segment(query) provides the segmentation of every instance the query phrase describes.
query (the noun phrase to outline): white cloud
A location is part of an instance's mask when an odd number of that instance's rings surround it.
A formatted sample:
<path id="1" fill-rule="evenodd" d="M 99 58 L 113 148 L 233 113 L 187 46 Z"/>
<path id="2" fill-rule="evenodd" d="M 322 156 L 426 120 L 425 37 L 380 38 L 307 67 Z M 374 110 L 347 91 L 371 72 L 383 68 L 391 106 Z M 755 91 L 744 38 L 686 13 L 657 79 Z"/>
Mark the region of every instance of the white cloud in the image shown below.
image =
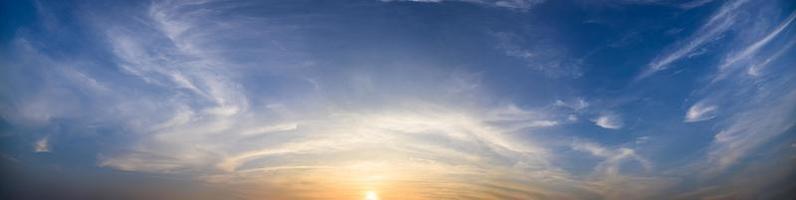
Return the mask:
<path id="1" fill-rule="evenodd" d="M 539 121 L 534 121 L 529 124 L 530 127 L 549 127 L 558 125 L 558 123 L 557 121 L 547 120 L 541 120 Z"/>
<path id="2" fill-rule="evenodd" d="M 573 122 L 578 121 L 578 117 L 576 115 L 572 114 L 570 114 L 569 116 L 568 114 L 567 120 L 571 122 Z"/>
<path id="3" fill-rule="evenodd" d="M 772 45 L 775 38 L 781 35 L 790 27 L 796 18 L 796 14 L 792 13 L 787 17 L 769 30 L 766 26 L 758 26 L 748 29 L 742 29 L 740 41 L 749 41 L 748 45 L 732 46 L 732 50 L 718 66 L 718 72 L 710 75 L 711 83 L 697 90 L 701 92 L 710 91 L 708 98 L 716 104 L 721 104 L 722 117 L 718 123 L 720 130 L 714 136 L 702 166 L 706 177 L 715 177 L 731 167 L 738 166 L 741 161 L 794 126 L 793 117 L 794 106 L 792 102 L 796 101 L 796 92 L 790 84 L 792 77 L 788 76 L 768 76 L 764 79 L 748 79 L 748 76 L 730 76 L 730 73 L 740 72 L 742 68 L 749 67 L 744 75 L 749 74 L 755 76 L 760 75 L 756 65 L 761 66 L 767 65 L 792 45 L 791 41 L 766 49 L 766 45 Z M 698 102 L 689 109 L 685 116 L 685 122 L 691 122 L 706 120 L 715 118 L 718 107 L 714 105 Z M 765 19 L 778 18 L 773 16 L 777 14 L 761 13 L 759 17 Z M 768 52 L 765 58 L 758 58 L 758 52 Z M 778 69 L 785 69 L 790 66 L 785 64 Z M 792 73 L 790 69 L 781 73 Z"/>
<path id="4" fill-rule="evenodd" d="M 666 69 L 673 63 L 687 56 L 699 48 L 715 40 L 720 35 L 730 29 L 732 25 L 734 25 L 738 14 L 737 10 L 749 0 L 737 0 L 727 2 L 714 12 L 708 20 L 692 35 L 687 39 L 676 44 L 667 49 L 671 49 L 666 53 L 659 55 L 647 65 L 647 69 L 640 74 L 638 78 L 644 78 L 658 72 Z"/>
<path id="5" fill-rule="evenodd" d="M 724 60 L 723 64 L 720 67 L 720 69 L 732 64 L 738 61 L 738 60 L 745 59 L 759 51 L 763 46 L 767 44 L 789 26 L 792 21 L 796 18 L 796 13 L 790 16 L 783 22 L 770 32 L 764 37 L 743 49 L 743 50 L 730 56 Z"/>
<path id="6" fill-rule="evenodd" d="M 599 192 L 603 198 L 610 199 L 623 199 L 627 198 L 638 199 L 654 199 L 668 195 L 665 191 L 675 185 L 676 179 L 671 178 L 643 175 L 653 170 L 653 163 L 637 153 L 634 149 L 626 147 L 606 147 L 593 142 L 581 140 L 575 140 L 570 144 L 570 148 L 576 151 L 583 152 L 602 159 L 593 169 L 592 174 L 593 180 L 585 181 L 593 189 Z M 632 164 L 639 164 L 641 171 L 631 171 L 627 169 Z"/>
<path id="7" fill-rule="evenodd" d="M 529 9 L 538 4 L 544 2 L 544 0 L 497 0 L 493 1 L 480 1 L 483 2 L 490 2 L 496 6 L 517 9 Z"/>
<path id="8" fill-rule="evenodd" d="M 552 127 L 560 125 L 561 122 L 552 119 L 548 114 L 541 112 L 537 112 L 529 110 L 523 109 L 513 104 L 493 109 L 484 116 L 484 120 L 489 123 L 502 126 L 506 128 L 510 131 L 517 131 L 529 128 L 535 128 Z"/>
<path id="9" fill-rule="evenodd" d="M 507 56 L 517 59 L 523 62 L 531 69 L 541 72 L 548 77 L 557 78 L 576 78 L 583 75 L 581 64 L 582 60 L 573 58 L 568 53 L 566 47 L 553 41 L 545 40 L 527 40 L 528 36 L 524 36 L 508 32 L 497 32 L 492 34 L 497 40 L 496 48 L 501 51 Z"/>
<path id="10" fill-rule="evenodd" d="M 686 9 L 690 9 L 702 6 L 709 3 L 715 1 L 713 0 L 694 0 L 692 1 L 683 3 L 678 6 L 681 8 Z"/>
<path id="11" fill-rule="evenodd" d="M 542 3 L 546 0 L 380 0 L 384 2 L 399 1 L 417 2 L 428 3 L 440 3 L 446 1 L 457 1 L 484 5 L 498 7 L 513 9 L 523 10 L 527 10 L 538 4 Z"/>
<path id="12" fill-rule="evenodd" d="M 758 51 L 776 37 L 796 19 L 796 13 L 792 14 L 775 28 L 775 29 L 771 31 L 762 38 L 747 46 L 740 51 L 732 54 L 725 58 L 722 63 L 719 67 L 720 72 L 715 76 L 714 81 L 725 78 L 731 70 L 732 66 L 740 61 L 749 59 L 756 55 Z M 749 70 L 753 70 L 751 74 L 756 74 L 754 73 L 760 70 L 754 65 L 752 65 Z M 774 58 L 778 57 L 779 52 L 772 55 Z M 770 62 L 769 60 L 764 62 Z M 787 49 L 787 46 L 784 48 Z"/>
<path id="13" fill-rule="evenodd" d="M 556 100 L 554 104 L 553 105 L 562 107 L 569 108 L 575 111 L 579 111 L 588 107 L 589 105 L 589 103 L 584 100 L 580 98 L 577 99 L 569 102 L 565 102 L 561 100 Z"/>
<path id="14" fill-rule="evenodd" d="M 748 67 L 747 72 L 748 75 L 757 77 L 761 75 L 762 73 L 761 71 L 768 65 L 773 61 L 778 59 L 788 51 L 795 45 L 796 45 L 796 40 L 792 40 L 789 42 L 783 47 L 779 49 L 773 54 L 769 56 L 761 62 L 758 62 Z"/>
<path id="15" fill-rule="evenodd" d="M 249 69 L 220 53 L 229 47 L 215 45 L 218 38 L 245 31 L 247 27 L 236 27 L 233 19 L 217 24 L 204 24 L 213 12 L 193 12 L 194 7 L 167 3 L 154 3 L 143 18 L 151 20 L 142 31 L 122 23 L 105 23 L 106 36 L 122 71 L 140 83 L 162 93 L 155 95 L 129 96 L 114 108 L 141 115 L 124 119 L 139 136 L 135 143 L 122 150 L 102 154 L 99 159 L 100 166 L 122 170 L 158 173 L 188 173 L 203 180 L 228 184 L 278 184 L 286 178 L 315 181 L 330 180 L 346 181 L 355 180 L 369 180 L 377 175 L 398 184 L 404 181 L 423 180 L 431 177 L 454 180 L 463 174 L 488 179 L 523 177 L 524 191 L 552 196 L 567 196 L 547 189 L 553 184 L 533 181 L 544 178 L 556 182 L 568 181 L 568 175 L 549 163 L 549 153 L 540 141 L 532 140 L 533 136 L 514 134 L 534 128 L 556 127 L 560 123 L 550 114 L 509 104 L 490 105 L 470 104 L 483 98 L 475 95 L 482 90 L 478 73 L 455 71 L 435 72 L 425 68 L 402 67 L 407 75 L 340 68 L 344 75 L 328 74 L 320 77 L 266 69 L 261 66 Z M 303 83 L 312 80 L 305 91 L 282 85 L 269 89 L 279 94 L 274 95 L 254 92 L 241 85 L 239 77 L 247 74 L 248 70 L 261 70 Z M 397 78 L 414 81 L 415 87 L 401 91 L 408 84 L 388 82 Z M 147 110 L 125 102 L 144 102 L 158 109 Z M 513 187 L 514 181 L 496 181 L 497 186 Z M 260 87 L 269 87 L 267 80 L 257 80 Z M 417 76 L 435 74 L 426 82 Z M 110 85 L 109 93 L 119 92 Z M 464 182 L 465 187 L 480 187 Z M 364 167 L 370 165 L 383 166 L 378 168 Z M 239 28 L 232 32 L 224 28 Z M 287 98 L 294 95 L 302 98 Z M 287 188 L 292 186 L 270 186 Z"/>
<path id="16" fill-rule="evenodd" d="M 635 153 L 635 150 L 624 147 L 620 147 L 613 149 L 604 147 L 595 143 L 579 140 L 575 140 L 571 145 L 571 149 L 579 151 L 589 153 L 594 156 L 605 158 L 595 169 L 596 172 L 608 175 L 619 175 L 619 169 L 623 161 L 627 159 L 638 162 L 646 170 L 650 170 L 652 166 L 651 162 Z"/>
<path id="17" fill-rule="evenodd" d="M 104 119 L 108 115 L 136 140 L 132 144 L 100 154 L 99 166 L 129 171 L 188 174 L 212 183 L 243 184 L 261 184 L 287 188 L 298 181 L 311 185 L 323 181 L 346 186 L 386 182 L 397 185 L 409 183 L 416 185 L 407 188 L 432 188 L 440 194 L 476 191 L 486 183 L 497 192 L 479 199 L 497 199 L 506 194 L 531 199 L 545 197 L 554 199 L 613 198 L 646 199 L 672 181 L 659 178 L 628 175 L 626 169 L 638 166 L 646 172 L 652 171 L 652 163 L 641 155 L 650 137 L 629 138 L 628 144 L 606 147 L 596 143 L 577 141 L 569 146 L 528 133 L 592 117 L 595 125 L 607 129 L 621 129 L 624 125 L 622 117 L 611 112 L 589 117 L 589 103 L 582 99 L 560 100 L 541 109 L 523 107 L 493 99 L 488 95 L 475 95 L 489 87 L 482 87 L 479 74 L 455 71 L 435 72 L 421 68 L 408 74 L 359 71 L 340 68 L 343 79 L 332 73 L 316 77 L 312 73 L 329 73 L 306 68 L 294 72 L 272 71 L 266 65 L 251 69 L 219 52 L 230 50 L 216 44 L 219 37 L 239 38 L 234 33 L 250 31 L 230 20 L 218 23 L 203 24 L 214 11 L 190 12 L 202 6 L 181 6 L 177 3 L 154 3 L 146 16 L 136 19 L 146 21 L 145 28 L 128 27 L 125 23 L 105 23 L 106 36 L 125 78 L 142 89 L 129 94 L 120 84 L 82 70 L 62 71 L 65 77 L 86 89 L 84 98 L 103 103 L 92 107 L 113 114 L 93 115 L 94 110 L 86 111 L 90 118 Z M 716 165 L 727 167 L 776 135 L 788 124 L 787 106 L 771 109 L 765 103 L 752 106 L 767 112 L 745 112 L 733 118 L 736 123 L 717 134 L 710 148 L 710 157 Z M 570 148 L 601 159 L 593 168 L 593 176 L 576 176 L 558 166 L 558 158 L 550 146 Z M 48 99 L 60 99 L 62 93 L 46 91 L 21 107 L 38 119 L 65 118 L 57 108 L 68 107 Z M 713 119 L 718 106 L 694 104 L 685 115 L 687 122 Z M 565 58 L 564 54 L 547 57 L 523 48 L 508 48 L 507 55 L 530 62 L 553 58 Z M 242 75 L 272 73 L 291 82 L 272 84 L 266 80 L 256 80 L 258 85 L 243 85 Z M 46 152 L 51 148 L 46 136 L 34 143 L 34 152 Z M 417 84 L 408 95 L 394 85 Z M 442 74 L 425 83 L 419 76 L 434 73 Z M 397 84 L 388 82 L 397 79 L 414 81 Z M 772 112 L 780 121 L 765 119 Z M 309 89 L 293 86 L 306 84 Z M 258 51 L 258 56 L 269 56 Z"/>
<path id="18" fill-rule="evenodd" d="M 49 137 L 43 137 L 35 142 L 34 147 L 34 152 L 40 153 L 45 152 L 50 152 Z"/>
<path id="19" fill-rule="evenodd" d="M 624 124 L 623 123 L 620 117 L 614 114 L 603 114 L 592 120 L 594 124 L 600 127 L 608 129 L 618 129 L 622 128 Z"/>
<path id="20" fill-rule="evenodd" d="M 687 112 L 685 116 L 685 122 L 695 122 L 709 120 L 715 118 L 718 110 L 718 106 L 712 105 L 707 105 L 706 103 L 700 102 L 699 102 L 690 107 Z"/>
<path id="21" fill-rule="evenodd" d="M 650 138 L 649 136 L 644 136 L 636 138 L 634 143 L 637 144 L 644 144 L 649 142 Z"/>
<path id="22" fill-rule="evenodd" d="M 792 119 L 792 115 L 796 107 L 792 102 L 796 101 L 796 90 L 791 90 L 783 96 L 758 106 L 754 109 L 743 111 L 732 116 L 729 121 L 730 125 L 715 135 L 708 154 L 709 162 L 710 166 L 707 171 L 710 172 L 720 172 L 727 168 L 746 156 L 751 151 L 769 141 L 779 135 L 784 133 L 796 124 Z"/>

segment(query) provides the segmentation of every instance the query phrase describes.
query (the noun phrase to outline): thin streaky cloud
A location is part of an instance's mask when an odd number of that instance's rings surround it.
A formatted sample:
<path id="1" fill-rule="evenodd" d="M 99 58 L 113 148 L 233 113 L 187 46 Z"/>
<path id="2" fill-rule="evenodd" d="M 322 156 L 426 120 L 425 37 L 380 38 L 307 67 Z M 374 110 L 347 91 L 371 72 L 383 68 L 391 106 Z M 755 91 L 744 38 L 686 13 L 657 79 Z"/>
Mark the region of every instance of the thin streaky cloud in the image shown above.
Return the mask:
<path id="1" fill-rule="evenodd" d="M 761 76 L 764 69 L 767 66 L 773 61 L 774 61 L 780 58 L 795 45 L 796 45 L 796 40 L 791 40 L 793 41 L 788 42 L 785 46 L 777 50 L 777 52 L 772 55 L 771 55 L 764 60 L 764 61 L 756 63 L 751 66 L 749 66 L 747 70 L 747 74 L 753 76 Z"/>
<path id="2" fill-rule="evenodd" d="M 365 198 L 394 199 L 704 199 L 791 199 L 794 171 L 782 161 L 793 159 L 796 100 L 794 57 L 794 2 L 786 0 L 734 1 L 690 0 L 592 1 L 476 0 L 253 1 L 249 0 L 68 2 L 0 1 L 4 22 L 0 24 L 0 82 L 0 173 L 14 175 L 0 185 L 11 199 L 84 199 L 91 196 L 112 199 L 361 199 Z"/>
<path id="3" fill-rule="evenodd" d="M 720 79 L 722 79 L 727 76 L 727 72 L 729 67 L 742 60 L 750 59 L 753 56 L 763 47 L 776 37 L 791 24 L 796 17 L 796 12 L 794 12 L 774 29 L 767 34 L 762 38 L 747 46 L 739 52 L 732 54 L 723 60 L 723 61 L 719 67 L 719 73 L 713 81 Z"/>
<path id="4" fill-rule="evenodd" d="M 682 59 L 704 45 L 713 41 L 721 34 L 730 29 L 730 27 L 734 24 L 738 9 L 748 1 L 746 0 L 736 0 L 727 2 L 712 14 L 708 21 L 703 24 L 690 36 L 686 39 L 677 43 L 677 45 L 668 47 L 665 52 L 655 57 L 652 61 L 647 64 L 647 68 L 643 70 L 636 79 L 643 79 L 655 73 L 669 68 L 670 65 Z"/>

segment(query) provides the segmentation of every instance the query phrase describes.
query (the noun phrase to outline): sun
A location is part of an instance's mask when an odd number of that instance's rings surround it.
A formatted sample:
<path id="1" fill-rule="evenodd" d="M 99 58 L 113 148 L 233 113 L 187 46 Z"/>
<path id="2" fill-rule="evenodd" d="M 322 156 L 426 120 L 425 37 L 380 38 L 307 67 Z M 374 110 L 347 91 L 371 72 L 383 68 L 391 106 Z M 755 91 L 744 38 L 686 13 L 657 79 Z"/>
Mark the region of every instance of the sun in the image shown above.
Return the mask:
<path id="1" fill-rule="evenodd" d="M 365 200 L 379 200 L 379 198 L 376 192 L 372 191 L 368 191 L 366 192 L 365 193 Z"/>

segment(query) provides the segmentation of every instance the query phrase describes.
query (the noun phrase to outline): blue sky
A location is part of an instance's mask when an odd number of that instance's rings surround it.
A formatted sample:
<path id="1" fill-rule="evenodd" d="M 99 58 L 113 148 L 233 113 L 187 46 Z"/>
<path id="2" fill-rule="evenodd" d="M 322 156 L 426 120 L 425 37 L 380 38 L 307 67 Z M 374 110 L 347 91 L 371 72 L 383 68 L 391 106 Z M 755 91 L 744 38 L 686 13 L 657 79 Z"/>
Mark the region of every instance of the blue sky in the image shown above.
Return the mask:
<path id="1" fill-rule="evenodd" d="M 0 148 L 3 178 L 2 195 L 15 199 L 364 199 L 789 199 L 796 187 L 796 66 L 796 2 L 785 0 L 622 0 L 610 1 L 481 0 L 207 1 L 2 1 L 0 24 Z"/>

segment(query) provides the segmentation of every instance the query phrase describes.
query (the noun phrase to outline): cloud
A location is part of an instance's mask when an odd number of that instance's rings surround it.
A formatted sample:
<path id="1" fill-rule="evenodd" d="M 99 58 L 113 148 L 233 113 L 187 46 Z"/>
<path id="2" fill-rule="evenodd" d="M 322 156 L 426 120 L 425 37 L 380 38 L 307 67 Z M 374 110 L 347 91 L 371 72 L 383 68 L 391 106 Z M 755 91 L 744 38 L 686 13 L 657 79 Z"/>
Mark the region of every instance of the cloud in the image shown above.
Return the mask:
<path id="1" fill-rule="evenodd" d="M 402 184 L 433 178 L 440 180 L 458 181 L 457 176 L 480 177 L 484 180 L 504 177 L 506 173 L 514 174 L 516 165 L 521 163 L 523 172 L 533 172 L 539 174 L 521 179 L 527 185 L 516 188 L 530 193 L 543 193 L 547 195 L 564 195 L 544 192 L 545 184 L 536 186 L 532 180 L 548 176 L 546 171 L 554 168 L 547 163 L 548 152 L 540 146 L 530 141 L 520 140 L 509 136 L 515 123 L 522 124 L 521 118 L 512 118 L 507 115 L 500 115 L 504 123 L 499 125 L 483 121 L 477 114 L 440 105 L 412 105 L 401 109 L 376 111 L 353 110 L 322 114 L 303 113 L 301 118 L 306 120 L 261 127 L 238 123 L 232 126 L 237 128 L 203 133 L 194 130 L 208 130 L 207 124 L 189 123 L 157 134 L 157 139 L 143 144 L 134 152 L 103 156 L 101 166 L 122 170 L 164 173 L 181 173 L 198 170 L 199 176 L 212 183 L 241 184 L 251 181 L 278 184 L 281 178 L 302 179 L 321 184 L 325 180 L 333 181 L 337 184 L 355 184 L 349 181 L 362 179 L 369 180 L 369 176 L 385 176 L 377 181 L 383 184 Z M 497 190 L 495 195 L 524 196 L 526 192 L 519 193 Z M 275 123 L 255 118 L 251 119 L 237 118 L 241 121 L 250 121 L 264 124 Z M 495 187 L 509 187 L 512 183 L 496 179 Z M 443 187 L 435 182 L 428 182 L 421 186 L 430 187 Z M 481 188 L 477 185 L 464 183 L 463 187 Z M 223 135 L 224 141 L 216 140 L 214 135 Z M 420 186 L 405 186 L 400 189 L 415 188 Z M 474 191 L 473 195 L 484 195 Z M 283 189 L 293 189 L 283 185 Z"/>
<path id="2" fill-rule="evenodd" d="M 600 144 L 580 139 L 576 139 L 570 145 L 570 149 L 588 154 L 602 159 L 594 167 L 591 173 L 592 178 L 583 181 L 589 188 L 597 191 L 602 198 L 611 199 L 622 199 L 626 198 L 641 199 L 654 199 L 664 197 L 670 195 L 665 192 L 678 183 L 677 178 L 657 176 L 650 176 L 645 173 L 652 172 L 653 168 L 652 162 L 637 153 L 635 149 L 621 146 L 612 148 L 600 145 Z M 639 169 L 634 169 L 635 165 Z"/>
<path id="3" fill-rule="evenodd" d="M 576 140 L 571 145 L 571 149 L 579 151 L 589 153 L 594 156 L 605 158 L 595 169 L 596 172 L 607 175 L 618 175 L 620 166 L 624 160 L 629 159 L 638 162 L 646 170 L 650 170 L 652 166 L 651 162 L 635 153 L 633 149 L 622 147 L 615 149 L 609 149 L 594 143 L 580 140 Z"/>
<path id="4" fill-rule="evenodd" d="M 569 102 L 565 102 L 561 100 L 556 100 L 554 104 L 552 105 L 562 107 L 569 108 L 575 111 L 579 111 L 584 109 L 588 107 L 589 105 L 589 103 L 584 100 L 580 98 L 577 99 Z"/>
<path id="5" fill-rule="evenodd" d="M 794 126 L 792 114 L 795 108 L 791 102 L 796 101 L 796 94 L 789 82 L 793 81 L 793 76 L 765 76 L 758 74 L 752 80 L 738 69 L 748 66 L 754 67 L 754 63 L 747 62 L 760 60 L 759 64 L 772 62 L 783 49 L 787 49 L 792 44 L 786 43 L 781 45 L 766 47 L 788 27 L 796 17 L 793 12 L 770 30 L 759 28 L 745 30 L 753 33 L 744 32 L 739 40 L 752 41 L 744 45 L 733 46 L 723 61 L 717 65 L 718 71 L 708 76 L 712 79 L 710 83 L 697 90 L 701 92 L 715 104 L 721 104 L 722 116 L 717 116 L 718 106 L 699 102 L 691 107 L 686 114 L 685 122 L 693 122 L 711 119 L 716 119 L 720 129 L 714 136 L 707 153 L 703 171 L 706 177 L 713 177 L 731 168 L 744 166 L 739 164 L 751 154 L 787 131 Z M 769 13 L 763 13 L 766 19 L 773 18 Z M 764 55 L 756 55 L 764 50 L 770 54 Z M 730 73 L 737 73 L 744 76 L 730 76 Z M 784 70 L 783 74 L 791 73 L 793 70 Z M 786 68 L 787 64 L 783 64 L 780 69 Z"/>
<path id="6" fill-rule="evenodd" d="M 557 78 L 576 78 L 583 75 L 581 64 L 582 60 L 571 58 L 565 47 L 555 42 L 549 41 L 549 39 L 527 40 L 528 36 L 523 36 L 518 34 L 506 32 L 497 32 L 492 34 L 497 40 L 496 48 L 504 53 L 506 56 L 514 58 L 523 62 L 531 69 L 539 71 L 548 77 Z"/>
<path id="7" fill-rule="evenodd" d="M 720 71 L 716 76 L 713 81 L 725 78 L 730 70 L 729 68 L 740 61 L 749 59 L 759 52 L 761 48 L 762 48 L 775 38 L 796 19 L 796 12 L 794 12 L 786 19 L 778 25 L 775 29 L 771 31 L 762 38 L 747 46 L 738 52 L 736 52 L 726 57 L 718 67 Z M 750 72 L 754 73 L 758 70 L 756 69 Z M 756 68 L 754 65 L 750 69 Z M 773 56 L 777 56 L 776 52 Z"/>
<path id="8" fill-rule="evenodd" d="M 527 10 L 538 4 L 545 2 L 545 0 L 380 0 L 385 2 L 400 1 L 416 2 L 429 3 L 441 3 L 445 1 L 457 1 L 478 4 L 496 7 L 507 8 L 512 9 L 523 10 Z"/>
<path id="9" fill-rule="evenodd" d="M 610 99 L 561 98 L 554 96 L 538 101 L 515 103 L 495 89 L 493 74 L 471 69 L 449 68 L 437 62 L 425 63 L 417 59 L 380 60 L 350 49 L 353 56 L 338 60 L 339 52 L 325 53 L 319 42 L 329 38 L 313 38 L 318 30 L 327 30 L 331 24 L 315 24 L 319 18 L 332 18 L 325 13 L 285 17 L 269 15 L 234 1 L 204 2 L 161 1 L 128 7 L 106 17 L 103 10 L 94 10 L 78 23 L 99 40 L 98 55 L 52 56 L 30 34 L 16 39 L 14 48 L 26 57 L 2 72 L 33 69 L 32 74 L 42 74 L 41 85 L 11 81 L 27 90 L 3 90 L 13 102 L 0 107 L 11 123 L 27 121 L 65 136 L 94 129 L 115 133 L 93 138 L 102 144 L 97 151 L 98 166 L 117 170 L 185 177 L 206 184 L 230 186 L 241 199 L 295 199 L 325 197 L 359 198 L 361 190 L 378 190 L 383 198 L 409 199 L 405 194 L 419 194 L 418 199 L 657 199 L 681 191 L 673 185 L 697 172 L 690 169 L 654 169 L 671 163 L 652 164 L 660 154 L 656 146 L 671 138 L 642 128 L 648 122 L 632 124 L 637 133 L 603 141 L 559 140 L 592 128 L 565 124 L 587 119 L 604 129 L 623 129 L 625 118 L 620 113 L 591 111 Z M 681 116 L 686 123 L 714 119 L 717 132 L 706 151 L 704 167 L 716 171 L 731 168 L 794 127 L 792 77 L 759 75 L 752 83 L 739 79 L 716 83 L 692 94 L 707 96 L 711 103 L 696 102 L 686 113 L 674 112 L 675 124 Z M 574 59 L 560 46 L 551 42 L 535 48 L 536 40 L 512 33 L 492 33 L 502 54 L 550 77 L 576 77 L 582 75 L 578 59 Z M 716 13 L 701 32 L 709 36 L 691 36 L 698 46 L 688 50 L 688 40 L 672 46 L 672 62 L 661 56 L 660 69 L 696 53 L 710 41 L 711 28 L 720 29 L 734 13 Z M 497 7 L 530 8 L 535 1 L 469 1 Z M 30 140 L 35 152 L 51 151 L 51 141 L 47 137 Z M 732 53 L 754 61 L 758 50 L 752 46 Z M 3 78 L 33 77 L 23 73 L 3 73 Z M 556 96 L 578 91 L 554 86 Z M 771 64 L 784 50 L 780 49 L 760 66 Z M 687 53 L 676 56 L 677 47 L 683 47 Z"/>
<path id="10" fill-rule="evenodd" d="M 685 122 L 695 122 L 708 120 L 712 119 L 716 117 L 716 113 L 718 109 L 718 106 L 712 105 L 707 105 L 703 102 L 699 102 L 690 107 L 687 112 L 685 116 Z"/>
<path id="11" fill-rule="evenodd" d="M 659 6 L 676 7 L 682 9 L 690 9 L 702 6 L 711 2 L 715 0 L 701 0 L 681 1 L 659 0 L 620 0 L 616 1 L 607 1 L 614 4 L 618 3 L 620 4 L 641 5 L 652 5 Z"/>
<path id="12" fill-rule="evenodd" d="M 752 65 L 747 68 L 747 74 L 756 77 L 761 76 L 762 72 L 761 71 L 773 61 L 779 59 L 782 55 L 788 51 L 795 45 L 796 45 L 796 40 L 791 40 L 791 42 L 789 42 L 783 47 L 777 50 L 776 52 L 769 56 L 761 62 L 758 62 Z"/>
<path id="13" fill-rule="evenodd" d="M 540 121 L 535 121 L 529 124 L 530 127 L 550 127 L 558 125 L 558 122 L 556 121 L 546 120 L 542 120 Z"/>
<path id="14" fill-rule="evenodd" d="M 793 127 L 796 123 L 791 120 L 793 112 L 796 108 L 791 102 L 796 101 L 796 91 L 792 90 L 770 102 L 764 104 L 766 105 L 756 105 L 756 109 L 745 110 L 734 115 L 729 122 L 731 124 L 715 135 L 710 147 L 708 155 L 710 167 L 707 171 L 712 173 L 723 171 L 740 160 L 756 148 L 764 144 L 779 135 L 785 133 L 789 128 Z"/>
<path id="15" fill-rule="evenodd" d="M 517 9 L 529 9 L 536 5 L 541 3 L 545 1 L 546 0 L 497 0 L 490 3 L 494 4 L 496 6 Z M 484 2 L 488 2 L 490 1 L 481 1 Z"/>
<path id="16" fill-rule="evenodd" d="M 493 109 L 484 116 L 484 120 L 491 124 L 502 126 L 507 128 L 507 130 L 516 131 L 532 128 L 554 127 L 560 125 L 559 121 L 552 119 L 551 114 L 523 109 L 513 104 L 508 105 Z"/>
<path id="17" fill-rule="evenodd" d="M 35 142 L 34 147 L 34 152 L 38 153 L 49 152 L 50 152 L 49 137 L 43 137 Z"/>
<path id="18" fill-rule="evenodd" d="M 285 184 L 289 180 L 320 184 L 325 187 L 342 186 L 354 188 L 364 183 L 406 185 L 403 189 L 452 187 L 446 182 L 456 182 L 462 185 L 430 193 L 449 197 L 451 191 L 474 191 L 466 193 L 484 198 L 549 196 L 573 198 L 560 190 L 578 190 L 560 183 L 572 180 L 568 175 L 550 164 L 550 154 L 541 142 L 526 134 L 538 128 L 556 127 L 560 124 L 552 114 L 511 104 L 472 104 L 484 100 L 479 74 L 461 70 L 439 70 L 401 64 L 397 73 L 384 73 L 382 68 L 339 67 L 331 71 L 309 67 L 298 70 L 248 64 L 225 52 L 239 49 L 225 45 L 227 39 L 259 41 L 263 36 L 237 35 L 252 31 L 247 17 L 218 19 L 220 10 L 207 11 L 202 3 L 157 2 L 135 17 L 137 22 L 123 23 L 110 19 L 93 19 L 94 25 L 104 36 L 119 71 L 126 82 L 106 82 L 104 91 L 90 90 L 86 96 L 95 97 L 101 94 L 114 97 L 108 103 L 95 106 L 136 115 L 115 117 L 137 139 L 123 147 L 100 153 L 98 166 L 127 171 L 190 175 L 208 183 L 249 187 L 268 184 L 271 190 L 298 191 L 306 188 Z M 294 35 L 291 28 L 277 29 L 281 25 L 275 20 L 267 23 L 273 35 Z M 73 73 L 82 87 L 91 87 L 97 78 Z M 131 95 L 124 93 L 124 83 L 147 89 Z M 258 58 L 272 56 L 271 51 L 254 49 Z M 490 181 L 490 187 L 470 183 L 472 178 Z M 309 195 L 320 195 L 334 190 L 320 187 Z M 258 188 L 241 192 L 259 199 Z M 291 42 L 281 46 L 292 50 Z M 534 181 L 548 178 L 549 182 Z"/>
<path id="19" fill-rule="evenodd" d="M 690 9 L 700 7 L 709 3 L 713 2 L 715 0 L 694 0 L 692 1 L 686 2 L 679 5 L 679 7 L 683 8 L 684 9 Z"/>
<path id="20" fill-rule="evenodd" d="M 783 198 L 787 199 L 793 196 L 792 188 L 794 185 L 790 179 L 796 173 L 792 170 L 796 161 L 792 155 L 792 150 L 787 147 L 790 142 L 784 141 L 777 141 L 767 143 L 765 153 L 758 153 L 747 163 L 733 167 L 732 172 L 722 176 L 712 177 L 711 181 L 718 181 L 724 183 L 711 185 L 695 188 L 690 191 L 681 194 L 675 199 L 686 199 L 711 198 L 715 199 L 722 198 L 740 199 L 757 198 L 764 196 L 776 199 Z"/>
<path id="21" fill-rule="evenodd" d="M 576 115 L 572 114 L 570 114 L 569 116 L 568 114 L 567 120 L 571 122 L 573 122 L 578 121 L 578 117 Z"/>
<path id="22" fill-rule="evenodd" d="M 650 141 L 650 137 L 648 136 L 641 136 L 643 137 L 639 137 L 635 139 L 634 143 L 637 144 L 644 144 L 649 142 Z"/>
<path id="23" fill-rule="evenodd" d="M 618 129 L 622 128 L 624 124 L 623 123 L 621 119 L 617 115 L 613 114 L 603 114 L 592 120 L 594 124 L 600 127 L 608 129 Z"/>
<path id="24" fill-rule="evenodd" d="M 667 48 L 667 52 L 659 55 L 649 63 L 647 64 L 647 68 L 638 77 L 638 79 L 642 79 L 655 73 L 667 69 L 673 63 L 682 59 L 706 44 L 714 41 L 718 36 L 727 31 L 735 24 L 738 13 L 737 10 L 749 0 L 736 0 L 734 1 L 728 1 L 712 14 L 709 19 L 698 28 L 694 34 L 690 36 L 685 40 L 677 43 Z"/>

